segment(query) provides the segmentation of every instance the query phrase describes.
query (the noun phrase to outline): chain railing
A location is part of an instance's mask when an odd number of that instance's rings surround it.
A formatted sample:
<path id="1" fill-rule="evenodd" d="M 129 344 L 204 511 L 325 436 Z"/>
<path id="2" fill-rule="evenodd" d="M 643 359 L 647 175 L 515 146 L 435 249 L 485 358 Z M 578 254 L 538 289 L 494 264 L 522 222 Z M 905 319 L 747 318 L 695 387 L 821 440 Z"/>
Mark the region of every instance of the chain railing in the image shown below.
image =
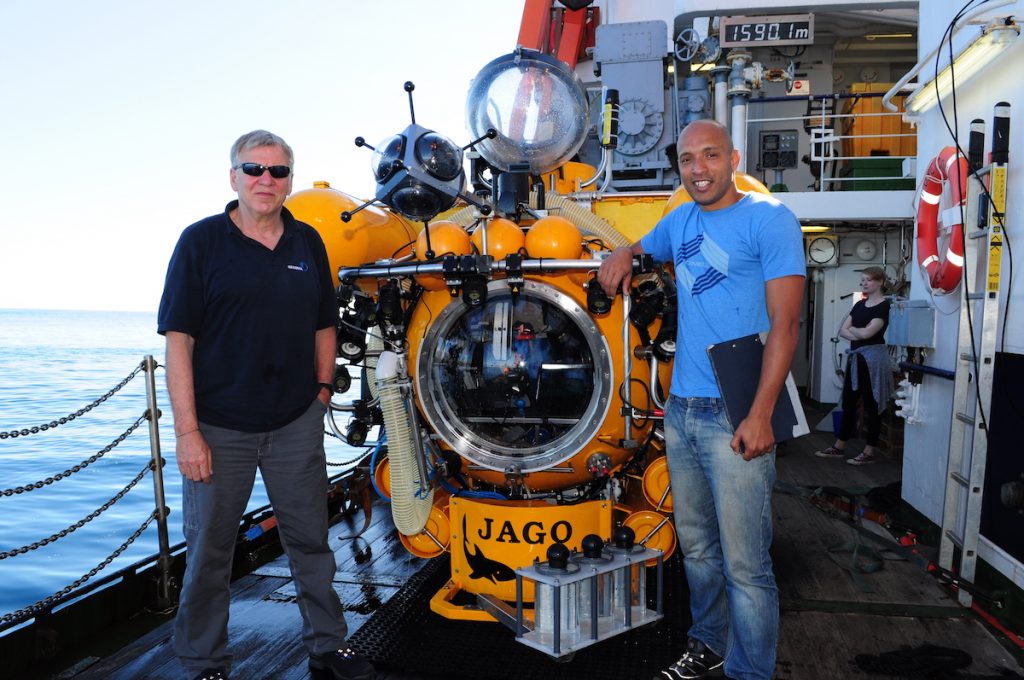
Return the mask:
<path id="1" fill-rule="evenodd" d="M 128 429 L 91 457 L 72 467 L 56 475 L 26 485 L 0 490 L 0 497 L 11 496 L 39 489 L 81 471 L 104 456 L 116 447 L 135 431 L 149 415 L 144 412 Z"/>
<path id="2" fill-rule="evenodd" d="M 140 371 L 146 370 L 146 364 L 145 360 L 117 385 L 108 392 L 88 405 L 66 416 L 44 424 L 23 429 L 4 432 L 0 432 L 0 440 L 40 433 L 67 423 L 85 414 L 104 402 L 115 394 L 137 376 Z"/>
<path id="3" fill-rule="evenodd" d="M 33 616 L 52 607 L 60 602 L 68 595 L 98 573 L 124 552 L 148 527 L 156 517 L 155 510 L 133 534 L 112 553 L 84 575 L 61 590 L 33 604 L 0 617 L 0 626 L 12 625 L 24 621 Z"/>
<path id="4" fill-rule="evenodd" d="M 64 417 L 41 425 L 0 433 L 0 440 L 39 433 L 64 424 L 90 411 L 119 391 L 141 372 L 146 372 L 147 409 L 137 420 L 109 444 L 88 459 L 58 474 L 30 484 L 0 490 L 0 497 L 11 496 L 42 488 L 82 470 L 111 451 L 133 433 L 145 419 L 149 421 L 151 459 L 127 485 L 105 503 L 85 517 L 51 536 L 20 547 L 0 552 L 0 560 L 27 553 L 61 539 L 95 519 L 125 496 L 149 471 L 153 471 L 155 508 L 145 522 L 117 549 L 88 572 L 61 590 L 29 606 L 0 616 L 0 629 L 22 622 L 58 604 L 116 559 L 156 520 L 159 544 L 158 565 L 159 569 L 158 606 L 166 608 L 171 602 L 171 558 L 167 527 L 168 508 L 166 508 L 162 471 L 164 462 L 160 454 L 158 421 L 161 415 L 156 400 L 155 372 L 158 365 L 151 355 L 147 355 L 136 369 L 111 390 L 90 404 Z"/>

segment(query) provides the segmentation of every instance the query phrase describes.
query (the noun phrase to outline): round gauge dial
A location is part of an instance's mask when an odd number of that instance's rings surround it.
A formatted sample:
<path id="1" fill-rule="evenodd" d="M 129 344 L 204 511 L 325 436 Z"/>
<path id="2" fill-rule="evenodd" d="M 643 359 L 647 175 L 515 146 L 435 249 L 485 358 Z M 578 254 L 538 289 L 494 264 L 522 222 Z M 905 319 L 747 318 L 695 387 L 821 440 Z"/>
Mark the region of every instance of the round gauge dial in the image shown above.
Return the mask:
<path id="1" fill-rule="evenodd" d="M 856 245 L 855 252 L 858 258 L 862 260 L 870 260 L 874 258 L 877 252 L 877 246 L 873 241 L 867 240 L 862 240 Z"/>
<path id="2" fill-rule="evenodd" d="M 817 264 L 824 264 L 832 261 L 836 258 L 837 247 L 834 239 L 822 236 L 813 238 L 809 243 L 807 251 L 808 257 L 811 261 Z"/>

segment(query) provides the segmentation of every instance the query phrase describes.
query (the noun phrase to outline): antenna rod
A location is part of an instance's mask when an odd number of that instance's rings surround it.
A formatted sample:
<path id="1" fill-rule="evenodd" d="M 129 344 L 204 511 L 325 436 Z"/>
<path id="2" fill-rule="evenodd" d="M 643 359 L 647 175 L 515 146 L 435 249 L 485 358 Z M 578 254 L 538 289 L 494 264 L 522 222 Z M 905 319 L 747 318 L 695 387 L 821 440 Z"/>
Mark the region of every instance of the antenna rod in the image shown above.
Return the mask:
<path id="1" fill-rule="evenodd" d="M 404 85 L 404 89 L 408 94 L 409 98 L 410 114 L 412 124 L 416 124 L 412 93 L 415 88 L 415 84 L 411 81 L 407 81 Z"/>
<path id="2" fill-rule="evenodd" d="M 473 147 L 477 144 L 485 139 L 494 139 L 497 135 L 497 131 L 493 128 L 488 128 L 484 135 L 466 145 L 462 147 L 463 152 L 464 151 Z"/>

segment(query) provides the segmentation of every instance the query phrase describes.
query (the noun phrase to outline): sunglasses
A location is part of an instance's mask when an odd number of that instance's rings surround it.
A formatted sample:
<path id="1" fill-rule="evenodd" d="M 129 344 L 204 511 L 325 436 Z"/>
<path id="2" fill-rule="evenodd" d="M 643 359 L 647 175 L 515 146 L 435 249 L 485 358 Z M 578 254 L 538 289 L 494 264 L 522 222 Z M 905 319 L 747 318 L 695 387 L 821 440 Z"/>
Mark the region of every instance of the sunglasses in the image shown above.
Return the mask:
<path id="1" fill-rule="evenodd" d="M 255 177 L 259 177 L 263 175 L 265 171 L 269 171 L 272 178 L 281 179 L 288 177 L 291 172 L 291 167 L 284 165 L 277 165 L 267 166 L 250 162 L 246 162 L 234 167 L 237 169 L 241 169 L 244 174 Z"/>

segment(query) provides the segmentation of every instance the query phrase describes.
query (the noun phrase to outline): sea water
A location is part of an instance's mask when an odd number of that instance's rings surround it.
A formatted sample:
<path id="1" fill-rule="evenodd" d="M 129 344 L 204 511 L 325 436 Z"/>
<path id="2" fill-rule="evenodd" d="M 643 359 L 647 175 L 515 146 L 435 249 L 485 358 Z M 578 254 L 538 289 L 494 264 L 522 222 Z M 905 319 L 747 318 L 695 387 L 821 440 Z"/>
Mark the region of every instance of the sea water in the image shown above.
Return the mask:
<path id="1" fill-rule="evenodd" d="M 17 310 L 0 310 L 0 433 L 44 425 L 82 409 L 115 387 L 150 355 L 163 365 L 163 338 L 157 334 L 155 313 Z M 133 489 L 101 515 L 61 539 L 40 548 L 0 560 L 0 616 L 16 611 L 60 591 L 96 567 L 135 532 L 155 508 L 153 474 L 149 472 Z M 125 488 L 151 458 L 148 420 L 143 422 L 132 434 L 94 463 L 68 477 L 29 492 L 0 497 L 0 554 L 38 542 L 82 520 Z M 90 458 L 127 430 L 146 410 L 146 373 L 142 372 L 101 405 L 67 423 L 37 434 L 0 439 L 0 492 L 48 479 Z M 173 423 L 162 367 L 156 371 L 157 404 L 162 413 L 158 426 L 163 457 L 166 504 L 170 509 L 169 536 L 171 546 L 181 542 L 181 477 L 175 464 Z M 94 581 L 156 553 L 159 547 L 155 520 L 127 550 L 90 580 Z M 330 437 L 326 443 L 329 461 L 350 460 L 354 451 Z M 268 503 L 258 476 L 249 507 L 250 511 Z"/>

